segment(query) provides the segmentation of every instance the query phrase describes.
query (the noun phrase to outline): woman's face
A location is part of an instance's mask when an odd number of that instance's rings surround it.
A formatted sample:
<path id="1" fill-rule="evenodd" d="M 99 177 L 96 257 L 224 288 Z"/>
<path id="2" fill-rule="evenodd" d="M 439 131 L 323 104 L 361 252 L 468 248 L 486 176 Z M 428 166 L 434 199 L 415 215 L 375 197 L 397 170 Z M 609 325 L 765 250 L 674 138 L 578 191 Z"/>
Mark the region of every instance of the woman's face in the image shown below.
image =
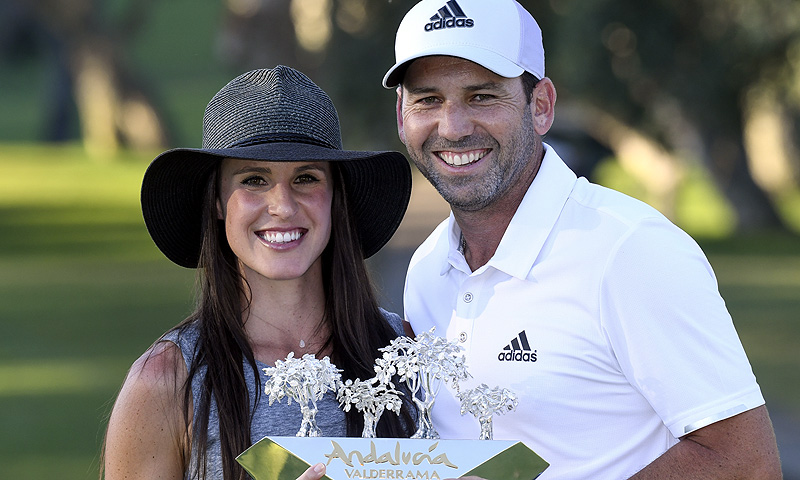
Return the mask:
<path id="1" fill-rule="evenodd" d="M 331 231 L 331 209 L 333 193 L 333 183 L 329 162 L 275 162 L 223 159 L 219 179 L 220 194 L 217 204 L 219 218 L 224 220 L 227 239 L 232 250 L 239 260 L 245 276 L 250 282 L 256 280 L 254 275 L 273 280 L 290 280 L 304 277 L 309 274 L 321 276 L 321 254 L 329 242 Z"/>

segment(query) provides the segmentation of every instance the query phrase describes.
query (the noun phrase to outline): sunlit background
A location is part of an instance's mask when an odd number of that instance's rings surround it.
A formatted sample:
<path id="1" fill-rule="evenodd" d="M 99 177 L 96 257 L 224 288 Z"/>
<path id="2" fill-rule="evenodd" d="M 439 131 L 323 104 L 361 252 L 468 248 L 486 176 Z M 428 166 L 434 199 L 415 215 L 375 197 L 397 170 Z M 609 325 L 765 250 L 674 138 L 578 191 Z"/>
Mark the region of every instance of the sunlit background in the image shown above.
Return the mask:
<path id="1" fill-rule="evenodd" d="M 395 92 L 381 88 L 380 79 L 393 61 L 394 30 L 412 0 L 384 0 L 2 0 L 0 8 L 0 479 L 96 479 L 106 418 L 129 364 L 159 335 L 192 311 L 194 272 L 172 265 L 153 245 L 142 223 L 138 194 L 143 171 L 154 156 L 171 146 L 199 147 L 202 114 L 208 100 L 231 78 L 250 69 L 286 64 L 305 72 L 332 96 L 341 117 L 345 148 L 404 150 L 395 133 Z M 633 0 L 521 0 L 543 26 L 548 74 L 558 89 L 556 123 L 546 139 L 579 174 L 650 203 L 695 237 L 707 253 L 767 400 L 777 433 L 787 479 L 800 479 L 800 152 L 800 2 L 793 0 L 694 0 L 644 2 Z M 397 236 L 369 263 L 384 307 L 402 313 L 402 279 L 412 250 L 448 212 L 447 207 L 417 174 L 411 205 Z"/>

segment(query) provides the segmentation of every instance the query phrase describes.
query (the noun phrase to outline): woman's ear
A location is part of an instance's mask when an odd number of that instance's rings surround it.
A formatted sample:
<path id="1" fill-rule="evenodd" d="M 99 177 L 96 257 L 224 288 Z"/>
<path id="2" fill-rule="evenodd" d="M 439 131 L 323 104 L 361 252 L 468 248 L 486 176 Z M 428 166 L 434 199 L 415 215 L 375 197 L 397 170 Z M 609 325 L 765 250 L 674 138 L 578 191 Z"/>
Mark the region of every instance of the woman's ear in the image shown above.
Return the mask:
<path id="1" fill-rule="evenodd" d="M 554 85 L 550 79 L 546 77 L 537 82 L 532 95 L 532 111 L 534 127 L 536 133 L 542 136 L 548 132 L 553 123 L 555 115 L 555 106 L 557 94 Z"/>
<path id="2" fill-rule="evenodd" d="M 217 199 L 216 203 L 217 215 L 218 220 L 224 220 L 225 218 L 224 214 L 224 210 L 220 199 Z"/>

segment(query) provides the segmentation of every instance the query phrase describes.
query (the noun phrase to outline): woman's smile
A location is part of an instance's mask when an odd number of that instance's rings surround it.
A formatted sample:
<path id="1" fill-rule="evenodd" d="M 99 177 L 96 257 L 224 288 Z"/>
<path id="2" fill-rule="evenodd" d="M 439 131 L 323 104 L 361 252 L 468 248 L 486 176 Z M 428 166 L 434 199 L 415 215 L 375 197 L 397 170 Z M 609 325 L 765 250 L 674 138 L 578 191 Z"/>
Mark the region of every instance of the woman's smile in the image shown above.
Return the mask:
<path id="1" fill-rule="evenodd" d="M 220 169 L 219 216 L 225 221 L 226 237 L 231 249 L 237 257 L 248 280 L 253 281 L 258 277 L 269 280 L 282 280 L 301 279 L 310 273 L 315 276 L 320 274 L 320 258 L 330 239 L 333 190 L 330 166 L 327 162 L 278 162 L 225 159 Z"/>
<path id="2" fill-rule="evenodd" d="M 265 230 L 256 232 L 256 235 L 268 246 L 274 248 L 286 248 L 292 246 L 297 243 L 307 231 L 307 229 L 291 229 L 293 230 L 283 231 Z"/>

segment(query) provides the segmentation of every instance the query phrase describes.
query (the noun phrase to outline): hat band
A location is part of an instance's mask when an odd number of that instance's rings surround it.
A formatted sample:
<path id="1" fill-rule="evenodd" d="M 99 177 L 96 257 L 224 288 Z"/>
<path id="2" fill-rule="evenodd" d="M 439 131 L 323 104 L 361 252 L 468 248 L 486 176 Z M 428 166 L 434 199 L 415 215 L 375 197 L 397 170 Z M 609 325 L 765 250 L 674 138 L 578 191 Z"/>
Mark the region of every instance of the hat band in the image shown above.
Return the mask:
<path id="1" fill-rule="evenodd" d="M 250 137 L 240 140 L 229 145 L 228 148 L 239 148 L 262 144 L 287 142 L 292 143 L 300 143 L 314 145 L 332 149 L 341 150 L 341 148 L 333 145 L 320 139 L 301 134 L 283 133 L 271 133 L 258 136 Z"/>

